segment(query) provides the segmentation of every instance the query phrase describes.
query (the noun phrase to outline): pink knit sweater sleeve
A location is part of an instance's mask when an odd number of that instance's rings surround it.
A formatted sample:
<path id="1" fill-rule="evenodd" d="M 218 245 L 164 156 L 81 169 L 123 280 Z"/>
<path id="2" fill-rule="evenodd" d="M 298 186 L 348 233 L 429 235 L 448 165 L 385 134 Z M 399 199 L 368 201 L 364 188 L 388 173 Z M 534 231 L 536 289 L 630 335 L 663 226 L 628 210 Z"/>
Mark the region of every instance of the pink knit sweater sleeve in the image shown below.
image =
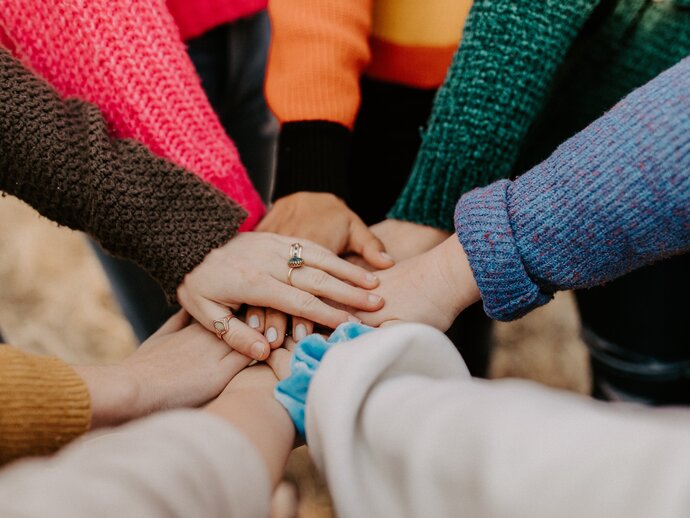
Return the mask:
<path id="1" fill-rule="evenodd" d="M 0 27 L 6 34 L 17 57 L 47 80 L 64 96 L 76 96 L 99 106 L 116 136 L 135 139 L 145 144 L 155 153 L 191 171 L 215 186 L 244 207 L 249 214 L 241 229 L 248 230 L 254 227 L 264 212 L 264 208 L 241 163 L 237 150 L 225 132 L 207 99 L 171 15 L 162 0 L 0 0 Z"/>

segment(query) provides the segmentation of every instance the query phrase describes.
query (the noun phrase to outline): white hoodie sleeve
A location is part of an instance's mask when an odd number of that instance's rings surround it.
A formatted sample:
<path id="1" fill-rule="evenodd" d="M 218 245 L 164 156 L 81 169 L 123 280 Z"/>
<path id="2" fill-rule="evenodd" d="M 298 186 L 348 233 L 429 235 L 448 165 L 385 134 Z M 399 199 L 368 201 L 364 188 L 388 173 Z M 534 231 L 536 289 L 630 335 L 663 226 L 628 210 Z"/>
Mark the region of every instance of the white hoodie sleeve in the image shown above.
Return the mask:
<path id="1" fill-rule="evenodd" d="M 325 474 L 340 517 L 504 517 L 509 518 L 598 517 L 690 517 L 690 411 L 686 409 L 655 409 L 600 402 L 519 380 L 489 381 L 472 379 L 454 347 L 442 333 L 420 324 L 404 324 L 370 333 L 330 349 L 312 382 L 307 403 L 307 439 L 316 462 Z"/>
<path id="2" fill-rule="evenodd" d="M 268 516 L 271 489 L 267 470 L 254 446 L 238 431 L 217 417 L 198 410 L 182 410 L 162 413 L 103 433 L 89 434 L 53 457 L 24 461 L 11 465 L 0 472 L 0 517 L 42 518 L 140 517 L 145 518 L 239 518 Z"/>

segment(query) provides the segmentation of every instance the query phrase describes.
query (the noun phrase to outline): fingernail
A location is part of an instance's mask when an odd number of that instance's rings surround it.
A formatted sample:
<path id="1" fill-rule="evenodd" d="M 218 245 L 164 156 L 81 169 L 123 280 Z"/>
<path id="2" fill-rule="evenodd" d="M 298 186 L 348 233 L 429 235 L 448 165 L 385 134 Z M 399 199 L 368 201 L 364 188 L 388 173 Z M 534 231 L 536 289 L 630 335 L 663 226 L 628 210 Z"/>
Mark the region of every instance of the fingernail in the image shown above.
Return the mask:
<path id="1" fill-rule="evenodd" d="M 393 257 L 388 254 L 389 253 L 384 252 L 380 252 L 380 254 L 385 260 L 394 262 L 394 261 Z"/>
<path id="2" fill-rule="evenodd" d="M 272 343 L 278 339 L 277 330 L 273 327 L 271 327 L 266 331 L 265 335 L 267 340 Z"/>
<path id="3" fill-rule="evenodd" d="M 371 303 L 376 304 L 380 302 L 381 298 L 380 296 L 372 294 L 368 294 L 368 299 Z"/>
<path id="4" fill-rule="evenodd" d="M 366 275 L 366 279 L 370 282 L 374 282 L 378 280 L 377 276 L 371 273 L 369 273 Z"/>
<path id="5" fill-rule="evenodd" d="M 255 342 L 251 347 L 251 351 L 252 357 L 258 360 L 263 360 L 267 355 L 267 351 L 268 347 L 262 342 Z"/>
<path id="6" fill-rule="evenodd" d="M 259 316 L 253 315 L 249 317 L 248 323 L 249 327 L 255 329 L 259 328 L 260 324 L 260 322 L 258 317 Z"/>
<path id="7" fill-rule="evenodd" d="M 361 320 L 358 318 L 354 316 L 350 315 L 348 318 L 348 321 L 351 322 L 357 323 L 361 323 Z"/>
<path id="8" fill-rule="evenodd" d="M 294 333 L 294 337 L 296 341 L 300 341 L 305 338 L 307 333 L 306 330 L 306 326 L 303 324 L 298 324 L 295 329 Z"/>

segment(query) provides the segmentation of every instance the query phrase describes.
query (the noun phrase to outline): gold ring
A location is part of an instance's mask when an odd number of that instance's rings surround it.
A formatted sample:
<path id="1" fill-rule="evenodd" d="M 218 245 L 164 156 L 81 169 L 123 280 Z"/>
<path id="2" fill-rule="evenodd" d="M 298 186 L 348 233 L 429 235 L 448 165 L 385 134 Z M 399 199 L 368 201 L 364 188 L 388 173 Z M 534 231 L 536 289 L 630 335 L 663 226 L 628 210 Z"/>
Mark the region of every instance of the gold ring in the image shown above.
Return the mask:
<path id="1" fill-rule="evenodd" d="M 291 286 L 293 286 L 291 278 L 292 273 L 295 268 L 294 267 L 290 267 L 287 276 L 287 283 Z"/>
<path id="2" fill-rule="evenodd" d="M 215 332 L 218 338 L 222 340 L 224 335 L 229 331 L 229 323 L 235 316 L 231 313 L 220 319 L 214 320 L 212 324 Z"/>

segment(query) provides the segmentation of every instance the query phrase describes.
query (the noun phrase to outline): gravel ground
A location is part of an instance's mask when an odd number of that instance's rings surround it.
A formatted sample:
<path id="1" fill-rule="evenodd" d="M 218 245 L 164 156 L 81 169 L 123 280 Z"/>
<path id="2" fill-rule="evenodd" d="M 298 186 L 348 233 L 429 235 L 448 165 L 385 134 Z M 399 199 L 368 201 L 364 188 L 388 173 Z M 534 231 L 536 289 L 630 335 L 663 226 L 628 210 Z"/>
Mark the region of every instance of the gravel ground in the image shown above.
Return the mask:
<path id="1" fill-rule="evenodd" d="M 59 356 L 71 362 L 112 362 L 124 357 L 134 349 L 136 343 L 131 330 L 114 303 L 104 274 L 81 234 L 57 227 L 12 197 L 0 198 L 0 328 L 7 342 L 29 351 Z M 555 387 L 585 393 L 589 382 L 586 352 L 578 337 L 579 322 L 571 294 L 560 295 L 550 304 L 515 323 L 495 325 L 493 330 L 494 350 L 491 367 L 491 377 L 518 377 L 531 379 Z M 292 456 L 285 479 L 295 484 L 300 497 L 298 516 L 307 518 L 332 516 L 327 493 L 305 449 L 300 447 Z M 280 491 L 280 502 L 275 502 L 274 517 L 293 516 L 293 493 L 288 482 Z"/>

